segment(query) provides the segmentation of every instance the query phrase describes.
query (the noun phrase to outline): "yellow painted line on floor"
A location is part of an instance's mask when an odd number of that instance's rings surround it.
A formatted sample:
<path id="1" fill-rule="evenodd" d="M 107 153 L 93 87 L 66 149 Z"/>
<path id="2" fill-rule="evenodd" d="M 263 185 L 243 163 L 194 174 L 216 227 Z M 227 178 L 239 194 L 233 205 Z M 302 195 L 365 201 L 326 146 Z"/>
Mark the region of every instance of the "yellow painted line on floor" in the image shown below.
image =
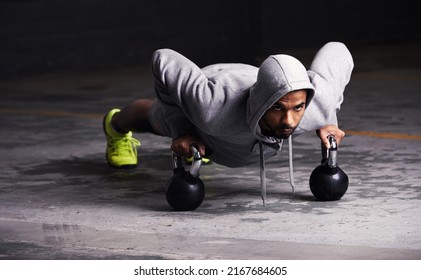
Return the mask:
<path id="1" fill-rule="evenodd" d="M 45 116 L 58 117 L 71 117 L 93 119 L 102 119 L 105 115 L 97 114 L 78 113 L 74 112 L 62 111 L 39 110 L 7 108 L 0 108 L 0 113 L 5 113 L 24 114 Z M 421 141 L 421 135 L 416 135 L 401 133 L 376 132 L 372 131 L 363 131 L 349 130 L 345 130 L 345 133 L 348 135 L 370 137 L 390 139 L 411 140 Z"/>
<path id="2" fill-rule="evenodd" d="M 381 132 L 365 131 L 345 130 L 346 135 L 363 136 L 373 137 L 380 138 L 395 139 L 410 140 L 414 140 L 421 141 L 421 135 L 415 135 L 400 133 L 391 133 Z"/>
<path id="3" fill-rule="evenodd" d="M 0 113 L 8 113 L 23 114 L 36 115 L 47 116 L 74 117 L 80 118 L 97 119 L 101 119 L 105 116 L 104 115 L 96 114 L 78 113 L 65 111 L 58 111 L 42 110 L 20 109 L 4 108 L 0 108 Z"/>

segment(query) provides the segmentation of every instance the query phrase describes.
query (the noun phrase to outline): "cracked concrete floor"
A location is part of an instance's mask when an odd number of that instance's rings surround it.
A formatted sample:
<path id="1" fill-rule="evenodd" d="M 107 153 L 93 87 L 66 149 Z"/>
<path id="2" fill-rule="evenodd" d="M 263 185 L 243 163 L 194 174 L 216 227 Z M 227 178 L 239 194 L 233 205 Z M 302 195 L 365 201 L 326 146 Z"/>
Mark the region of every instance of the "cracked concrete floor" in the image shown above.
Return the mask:
<path id="1" fill-rule="evenodd" d="M 287 151 L 269 160 L 267 168 L 268 188 L 267 207 L 261 207 L 258 166 L 231 169 L 215 164 L 202 167 L 201 174 L 207 191 L 204 203 L 194 212 L 173 212 L 164 198 L 164 187 L 172 172 L 169 139 L 146 134 L 135 135 L 143 142 L 139 151 L 140 167 L 129 171 L 112 170 L 104 161 L 105 142 L 101 125 L 101 117 L 110 107 L 120 107 L 138 97 L 152 97 L 152 80 L 147 68 L 125 69 L 79 75 L 61 74 L 0 82 L 1 150 L 0 168 L 0 259 L 421 259 L 421 115 L 420 111 L 421 69 L 411 65 L 357 68 L 347 89 L 339 120 L 341 126 L 348 134 L 339 151 L 339 164 L 351 179 L 348 191 L 339 202 L 317 202 L 307 186 L 310 172 L 320 163 L 319 141 L 314 134 L 301 135 L 296 139 L 294 147 L 294 165 L 297 189 L 295 195 L 291 194 L 288 178 Z M 356 63 L 369 56 L 366 50 L 355 53 Z"/>

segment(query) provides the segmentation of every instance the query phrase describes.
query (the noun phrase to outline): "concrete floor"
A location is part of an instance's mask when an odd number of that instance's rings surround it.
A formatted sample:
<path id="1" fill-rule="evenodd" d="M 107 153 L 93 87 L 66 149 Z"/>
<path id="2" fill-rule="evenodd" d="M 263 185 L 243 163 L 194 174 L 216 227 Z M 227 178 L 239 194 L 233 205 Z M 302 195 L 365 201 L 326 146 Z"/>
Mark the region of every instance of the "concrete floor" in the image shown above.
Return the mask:
<path id="1" fill-rule="evenodd" d="M 0 114 L 2 122 L 0 129 L 0 259 L 421 259 L 421 249 L 421 67 L 419 54 L 420 44 L 397 46 L 380 46 L 354 50 L 356 70 L 346 91 L 345 102 L 339 116 L 341 127 L 349 133 L 339 150 L 339 163 L 350 179 L 349 189 L 342 200 L 333 202 L 316 202 L 308 187 L 308 177 L 320 160 L 319 142 L 314 134 L 301 135 L 295 143 L 295 172 L 297 191 L 292 196 L 289 184 L 286 152 L 268 162 L 268 204 L 263 208 L 260 197 L 258 166 L 230 169 L 215 164 L 203 167 L 201 172 L 207 191 L 205 202 L 194 212 L 173 212 L 164 198 L 164 187 L 172 172 L 168 139 L 146 134 L 138 135 L 142 143 L 139 153 L 141 167 L 128 171 L 112 170 L 104 161 L 105 142 L 101 124 L 102 115 L 111 107 L 120 107 L 138 97 L 152 97 L 151 75 L 147 69 L 122 69 L 99 73 L 61 74 L 0 82 Z"/>

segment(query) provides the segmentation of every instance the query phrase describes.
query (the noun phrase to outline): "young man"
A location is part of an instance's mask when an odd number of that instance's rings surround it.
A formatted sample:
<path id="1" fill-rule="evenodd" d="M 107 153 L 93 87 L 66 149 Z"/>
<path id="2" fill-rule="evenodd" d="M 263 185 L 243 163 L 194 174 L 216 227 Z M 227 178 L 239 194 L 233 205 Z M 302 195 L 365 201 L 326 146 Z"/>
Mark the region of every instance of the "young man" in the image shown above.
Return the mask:
<path id="1" fill-rule="evenodd" d="M 197 144 L 202 155 L 219 164 L 231 167 L 238 167 L 260 162 L 264 171 L 264 158 L 276 155 L 282 148 L 283 140 L 289 138 L 291 144 L 292 137 L 307 131 L 316 131 L 324 148 L 330 147 L 326 136 L 335 135 L 338 145 L 346 133 L 338 128 L 336 114 L 343 100 L 343 92 L 350 78 L 353 67 L 352 56 L 343 43 L 331 42 L 322 47 L 316 55 L 308 71 L 297 59 L 287 55 L 274 55 L 266 59 L 259 68 L 243 64 L 221 64 L 211 65 L 201 69 L 185 57 L 169 49 L 158 50 L 153 55 L 152 66 L 155 82 L 156 101 L 138 99 L 121 110 L 113 109 L 104 117 L 104 129 L 107 139 L 107 161 L 111 166 L 119 168 L 128 168 L 137 166 L 137 155 L 136 148 L 141 143 L 132 137 L 132 132 L 149 132 L 173 138 L 171 148 L 179 156 L 191 157 L 190 144 Z M 264 188 L 264 173 L 261 173 Z"/>

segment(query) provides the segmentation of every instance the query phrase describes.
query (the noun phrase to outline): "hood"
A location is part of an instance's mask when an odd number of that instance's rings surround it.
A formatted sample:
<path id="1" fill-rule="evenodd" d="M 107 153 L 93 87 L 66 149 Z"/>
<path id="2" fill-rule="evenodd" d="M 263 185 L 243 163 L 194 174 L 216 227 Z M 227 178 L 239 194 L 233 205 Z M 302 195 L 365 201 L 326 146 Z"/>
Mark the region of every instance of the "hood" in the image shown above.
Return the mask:
<path id="1" fill-rule="evenodd" d="M 288 55 L 274 55 L 267 58 L 262 64 L 259 69 L 256 83 L 251 88 L 248 103 L 247 119 L 251 132 L 255 135 L 256 139 L 268 142 L 276 141 L 262 135 L 258 123 L 265 112 L 279 99 L 286 94 L 292 91 L 305 89 L 308 92 L 307 97 L 307 107 L 314 94 L 314 88 L 310 81 L 306 70 L 304 66 L 300 61 L 293 57 Z"/>

